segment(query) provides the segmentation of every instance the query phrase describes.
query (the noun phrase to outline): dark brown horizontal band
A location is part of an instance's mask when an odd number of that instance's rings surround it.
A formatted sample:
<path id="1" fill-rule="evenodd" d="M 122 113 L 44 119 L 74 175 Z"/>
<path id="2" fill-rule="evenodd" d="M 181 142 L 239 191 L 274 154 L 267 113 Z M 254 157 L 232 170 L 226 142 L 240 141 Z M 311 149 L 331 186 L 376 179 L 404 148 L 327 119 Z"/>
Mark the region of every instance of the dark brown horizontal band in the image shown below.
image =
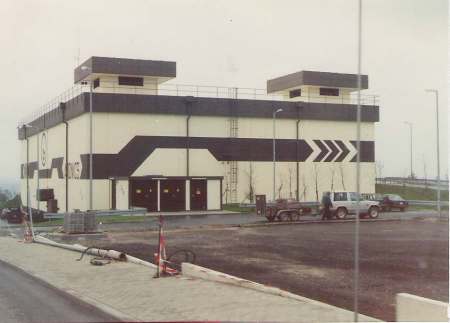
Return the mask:
<path id="1" fill-rule="evenodd" d="M 148 114 L 178 115 L 230 117 L 272 118 L 274 109 L 283 109 L 283 111 L 277 114 L 277 118 L 286 119 L 344 121 L 356 121 L 357 105 L 347 104 L 315 103 L 259 100 L 191 97 L 181 96 L 145 95 L 100 93 L 93 93 L 93 111 L 103 113 L 125 113 Z M 63 122 L 62 108 L 57 108 L 31 122 L 32 128 L 19 128 L 18 133 L 19 139 L 23 140 L 27 136 L 31 136 L 43 130 L 57 125 Z M 66 114 L 66 121 L 89 112 L 89 93 L 83 93 L 65 104 Z M 379 110 L 378 106 L 363 105 L 361 111 L 361 122 L 379 122 Z"/>

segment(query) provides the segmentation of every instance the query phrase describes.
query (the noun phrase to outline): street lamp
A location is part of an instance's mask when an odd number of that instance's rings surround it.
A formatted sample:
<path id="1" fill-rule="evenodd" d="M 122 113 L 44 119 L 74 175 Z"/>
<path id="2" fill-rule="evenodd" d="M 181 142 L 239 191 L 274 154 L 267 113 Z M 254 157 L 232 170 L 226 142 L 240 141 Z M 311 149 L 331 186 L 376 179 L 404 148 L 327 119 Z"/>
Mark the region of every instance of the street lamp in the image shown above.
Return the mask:
<path id="1" fill-rule="evenodd" d="M 90 86 L 89 105 L 89 209 L 92 210 L 93 208 L 93 119 L 92 100 L 93 84 L 91 79 L 89 82 Z M 92 72 L 91 68 L 87 66 L 81 66 L 81 70 L 85 71 L 89 71 Z"/>
<path id="2" fill-rule="evenodd" d="M 23 129 L 25 138 L 26 140 L 26 177 L 27 199 L 27 205 L 30 222 L 32 237 L 34 241 L 35 235 L 34 236 L 33 218 L 31 204 L 29 184 L 29 141 L 27 131 L 27 129 L 32 128 L 32 126 L 28 124 L 24 124 L 20 127 Z M 39 177 L 39 166 L 38 168 L 38 179 Z M 39 159 L 38 161 L 38 166 L 39 164 Z"/>
<path id="3" fill-rule="evenodd" d="M 273 112 L 273 156 L 273 201 L 277 200 L 276 199 L 275 192 L 275 184 L 276 180 L 275 176 L 276 164 L 276 140 L 275 142 L 276 134 L 276 126 L 275 122 L 276 116 L 277 113 L 283 111 L 283 109 L 279 108 Z"/>
<path id="4" fill-rule="evenodd" d="M 413 170 L 413 124 L 410 122 L 405 121 L 404 123 L 409 126 L 410 130 L 410 177 L 412 180 L 414 175 Z"/>
<path id="5" fill-rule="evenodd" d="M 439 220 L 441 217 L 441 211 L 440 190 L 440 158 L 439 137 L 439 115 L 438 94 L 439 94 L 437 89 L 427 89 L 424 91 L 434 93 L 435 95 L 436 118 L 436 136 L 437 158 L 437 201 Z"/>

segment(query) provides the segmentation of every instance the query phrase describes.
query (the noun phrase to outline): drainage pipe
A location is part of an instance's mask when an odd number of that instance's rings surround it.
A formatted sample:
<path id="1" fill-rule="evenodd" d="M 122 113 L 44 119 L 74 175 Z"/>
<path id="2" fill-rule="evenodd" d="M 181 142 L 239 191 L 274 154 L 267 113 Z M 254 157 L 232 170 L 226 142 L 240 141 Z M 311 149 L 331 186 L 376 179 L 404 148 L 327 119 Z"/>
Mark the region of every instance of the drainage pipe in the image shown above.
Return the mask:
<path id="1" fill-rule="evenodd" d="M 90 248 L 86 253 L 94 256 L 109 257 L 116 260 L 125 261 L 136 264 L 141 265 L 148 267 L 152 269 L 156 269 L 157 267 L 155 264 L 151 263 L 115 250 L 107 250 L 94 248 Z M 82 253 L 86 251 L 87 247 L 77 244 L 72 245 L 59 243 L 53 241 L 44 237 L 40 236 L 36 236 L 34 242 L 42 244 L 74 251 Z"/>
<path id="2" fill-rule="evenodd" d="M 69 250 L 80 252 L 86 252 L 87 247 L 77 244 L 73 245 L 58 243 L 44 237 L 40 236 L 35 236 L 35 242 L 40 243 L 46 245 L 57 247 Z M 122 261 L 126 261 L 127 257 L 125 253 L 120 252 L 113 250 L 107 250 L 94 248 L 90 248 L 86 253 L 94 256 L 109 257 L 116 260 Z"/>

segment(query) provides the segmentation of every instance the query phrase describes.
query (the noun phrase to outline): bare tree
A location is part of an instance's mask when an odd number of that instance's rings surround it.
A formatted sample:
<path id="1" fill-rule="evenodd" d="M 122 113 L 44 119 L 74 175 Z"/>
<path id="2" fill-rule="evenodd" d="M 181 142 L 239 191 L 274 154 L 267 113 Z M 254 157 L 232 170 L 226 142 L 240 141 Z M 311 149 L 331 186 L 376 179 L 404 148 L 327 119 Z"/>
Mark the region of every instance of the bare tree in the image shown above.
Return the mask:
<path id="1" fill-rule="evenodd" d="M 227 177 L 224 177 L 224 180 L 225 184 L 224 182 L 225 189 L 223 193 L 222 192 L 222 197 L 225 197 L 225 204 L 228 204 L 228 195 L 230 191 Z"/>
<path id="2" fill-rule="evenodd" d="M 334 188 L 334 183 L 335 171 L 336 173 L 335 168 L 335 164 L 333 161 L 331 169 L 331 186 L 330 191 L 333 192 Z"/>
<path id="3" fill-rule="evenodd" d="M 255 185 L 254 170 L 252 162 L 249 162 L 249 169 L 246 173 L 248 177 L 249 186 L 248 187 L 248 191 L 246 195 L 245 199 L 248 199 L 250 203 L 254 203 Z"/>
<path id="4" fill-rule="evenodd" d="M 339 172 L 341 180 L 341 184 L 344 191 L 346 191 L 345 180 L 344 175 L 343 164 L 341 163 L 339 163 Z"/>
<path id="5" fill-rule="evenodd" d="M 382 175 L 382 171 L 384 167 L 383 163 L 380 161 L 376 161 L 376 179 L 379 178 L 381 182 Z"/>
<path id="6" fill-rule="evenodd" d="M 314 163 L 313 166 L 314 173 L 315 189 L 316 197 L 316 201 L 319 201 L 318 183 L 319 171 L 318 166 Z"/>
<path id="7" fill-rule="evenodd" d="M 425 155 L 423 155 L 423 165 L 424 181 L 424 191 L 427 191 L 428 187 L 427 172 L 427 166 L 426 162 Z"/>
<path id="8" fill-rule="evenodd" d="M 282 198 L 281 192 L 283 188 L 284 184 L 284 178 L 281 173 L 278 173 L 278 181 L 279 185 L 277 189 L 278 194 L 277 194 L 279 199 Z"/>
<path id="9" fill-rule="evenodd" d="M 307 200 L 306 199 L 307 188 L 304 174 L 302 177 L 302 191 L 303 201 Z"/>
<path id="10" fill-rule="evenodd" d="M 289 175 L 289 198 L 292 198 L 293 197 L 292 190 L 292 179 L 294 171 L 293 170 L 290 165 L 288 169 Z"/>

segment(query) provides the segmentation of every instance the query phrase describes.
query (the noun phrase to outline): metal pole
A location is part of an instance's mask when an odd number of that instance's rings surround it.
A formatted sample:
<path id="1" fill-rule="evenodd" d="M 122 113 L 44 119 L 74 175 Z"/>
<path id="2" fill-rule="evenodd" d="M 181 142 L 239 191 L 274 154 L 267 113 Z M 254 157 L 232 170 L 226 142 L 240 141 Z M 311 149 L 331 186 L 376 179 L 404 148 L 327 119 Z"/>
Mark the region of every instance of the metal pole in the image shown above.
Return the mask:
<path id="1" fill-rule="evenodd" d="M 31 232 L 33 240 L 34 240 L 34 236 L 33 219 L 32 212 L 30 195 L 29 188 L 29 140 L 27 132 L 27 128 L 25 124 L 24 126 L 24 130 L 26 139 L 26 151 L 27 173 L 26 171 L 27 179 L 27 198 L 28 214 L 30 222 L 31 228 Z"/>
<path id="2" fill-rule="evenodd" d="M 361 126 L 361 67 L 362 45 L 362 0 L 358 0 L 358 46 L 357 50 L 358 54 L 357 71 L 357 84 L 358 88 L 357 95 L 357 142 L 356 175 L 356 189 L 357 193 L 356 214 L 354 242 L 354 321 L 358 323 L 358 313 L 359 291 L 359 252 L 360 210 L 360 148 Z"/>
<path id="3" fill-rule="evenodd" d="M 439 219 L 441 219 L 441 206 L 440 185 L 440 148 L 439 142 L 440 144 L 439 131 L 439 113 L 438 96 L 438 92 L 437 90 L 435 91 L 436 97 L 436 126 L 437 136 L 437 181 L 438 187 L 437 191 L 438 207 L 438 211 Z"/>
<path id="4" fill-rule="evenodd" d="M 280 108 L 280 109 L 275 110 L 273 113 L 273 156 L 273 200 L 274 202 L 276 198 L 275 193 L 275 187 L 276 181 L 275 177 L 276 159 L 276 128 L 275 123 L 276 115 L 279 111 L 280 112 L 284 110 Z"/>
<path id="5" fill-rule="evenodd" d="M 411 174 L 411 178 L 412 180 L 414 175 L 413 170 L 413 133 L 412 124 L 410 124 L 410 166 Z"/>
<path id="6" fill-rule="evenodd" d="M 438 100 L 439 102 L 438 90 L 434 89 L 428 89 L 424 90 L 427 92 L 431 92 L 435 94 L 436 116 L 436 137 L 437 159 L 437 201 L 438 215 L 440 220 L 441 218 L 441 195 L 440 188 L 441 190 L 440 183 L 440 147 L 439 142 L 440 144 L 439 129 L 439 109 Z"/>
<path id="7" fill-rule="evenodd" d="M 410 129 L 410 177 L 412 180 L 413 176 L 413 136 L 412 131 L 413 133 L 412 126 L 413 128 L 412 123 L 408 122 L 403 122 L 408 125 Z"/>
<path id="8" fill-rule="evenodd" d="M 90 84 L 89 109 L 89 129 L 90 137 L 89 135 L 90 140 L 89 145 L 89 209 L 92 210 L 93 208 L 93 154 L 93 121 L 92 100 L 93 84 L 91 79 Z"/>
<path id="9" fill-rule="evenodd" d="M 275 121 L 276 111 L 274 111 L 273 114 L 273 146 L 272 144 L 273 148 L 273 193 L 272 197 L 274 202 L 276 199 L 275 192 L 276 180 L 275 176 L 276 172 L 276 147 L 275 136 L 276 136 L 275 132 L 276 130 L 275 125 Z"/>
<path id="10" fill-rule="evenodd" d="M 36 194 L 37 208 L 38 212 L 40 209 L 39 196 L 38 196 L 40 188 L 40 178 L 39 174 L 40 164 L 39 143 L 39 133 L 36 134 L 37 146 L 37 189 Z"/>

